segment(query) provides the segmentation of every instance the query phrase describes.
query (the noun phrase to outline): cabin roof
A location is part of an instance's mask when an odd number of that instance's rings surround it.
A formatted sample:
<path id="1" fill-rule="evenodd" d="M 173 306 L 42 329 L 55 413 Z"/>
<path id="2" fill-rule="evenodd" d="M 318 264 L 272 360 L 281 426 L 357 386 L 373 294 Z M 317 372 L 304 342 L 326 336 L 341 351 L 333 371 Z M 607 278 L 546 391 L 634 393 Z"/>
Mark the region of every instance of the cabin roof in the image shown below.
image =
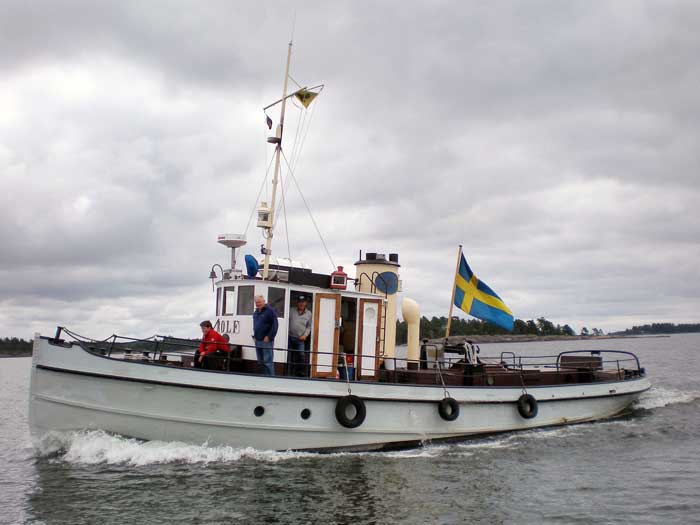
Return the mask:
<path id="1" fill-rule="evenodd" d="M 361 292 L 353 290 L 343 290 L 320 287 L 294 283 L 274 281 L 258 279 L 250 279 L 240 278 L 238 279 L 226 279 L 215 282 L 216 288 L 222 288 L 228 286 L 254 286 L 258 287 L 265 286 L 269 286 L 288 289 L 292 289 L 296 291 L 304 291 L 310 293 L 335 293 L 347 297 L 370 298 L 374 299 L 381 298 L 385 298 L 383 293 L 373 293 Z"/>

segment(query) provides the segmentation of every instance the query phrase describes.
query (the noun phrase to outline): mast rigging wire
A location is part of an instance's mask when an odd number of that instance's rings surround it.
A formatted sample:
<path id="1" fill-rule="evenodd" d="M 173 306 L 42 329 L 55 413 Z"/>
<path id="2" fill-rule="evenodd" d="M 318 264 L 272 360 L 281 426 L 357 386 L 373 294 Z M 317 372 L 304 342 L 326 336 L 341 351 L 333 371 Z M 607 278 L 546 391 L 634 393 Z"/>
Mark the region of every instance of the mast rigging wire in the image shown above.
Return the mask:
<path id="1" fill-rule="evenodd" d="M 289 161 L 283 151 L 281 151 L 282 156 L 287 164 L 289 170 L 289 174 L 295 185 L 309 214 L 309 215 L 323 246 L 326 253 L 331 263 L 332 269 L 335 270 L 336 266 L 332 258 L 318 226 L 314 218 L 310 208 L 302 192 L 298 182 L 295 176 L 293 171 L 289 165 Z"/>
<path id="2" fill-rule="evenodd" d="M 263 129 L 263 142 L 265 165 L 267 165 L 265 180 L 267 179 L 267 175 L 269 171 L 271 163 L 268 163 L 268 151 L 267 142 L 268 130 L 264 129 L 268 126 L 266 125 Z M 260 196 L 260 192 L 259 192 L 255 202 L 256 206 Z M 265 187 L 266 193 L 266 202 L 268 197 L 267 191 L 267 187 Z M 250 223 L 250 218 L 248 224 L 246 227 L 246 234 Z M 266 118 L 270 118 L 265 112 Z"/>
<path id="3" fill-rule="evenodd" d="M 311 124 L 313 118 L 315 113 L 316 105 L 313 105 L 307 122 L 306 123 L 306 127 L 302 136 L 301 142 L 296 152 L 296 156 L 292 159 L 293 161 L 292 166 L 293 170 L 296 170 L 299 159 L 301 157 L 301 153 L 305 145 L 308 134 Z"/>
<path id="4" fill-rule="evenodd" d="M 295 157 L 299 142 L 299 136 L 300 132 L 304 125 L 306 113 L 303 109 L 303 107 L 299 106 L 293 101 L 294 106 L 298 108 L 300 113 L 299 120 L 298 118 L 292 149 L 290 156 L 292 167 L 295 163 Z"/>
<path id="5" fill-rule="evenodd" d="M 311 115 L 307 123 L 306 118 L 308 111 L 302 105 L 297 105 L 293 98 L 290 99 L 293 103 L 300 111 L 301 116 L 297 121 L 295 136 L 290 157 L 291 161 L 287 165 L 291 171 L 295 171 L 300 157 L 302 149 L 306 139 L 310 125 L 315 109 L 315 104 L 311 111 Z M 275 203 L 276 207 L 280 207 L 283 195 L 288 191 L 291 180 L 288 179 L 285 183 L 282 184 L 282 191 L 279 201 Z M 306 122 L 306 126 L 301 141 L 299 141 L 299 136 Z"/>
<path id="6" fill-rule="evenodd" d="M 295 84 L 296 84 L 299 89 L 302 89 L 302 86 L 290 75 L 288 75 L 288 78 Z"/>
<path id="7" fill-rule="evenodd" d="M 275 157 L 271 157 L 266 171 L 265 176 L 262 182 L 249 217 L 244 234 L 247 235 L 247 233 L 258 205 L 259 198 L 262 193 L 263 187 L 267 188 L 266 184 L 269 173 L 270 168 Z"/>
<path id="8" fill-rule="evenodd" d="M 278 202 L 273 203 L 276 208 L 282 208 L 284 219 L 288 257 L 291 261 L 290 240 L 286 207 L 286 196 L 292 179 L 297 188 L 333 269 L 336 267 L 321 233 L 294 173 L 298 165 L 301 153 L 305 145 L 316 108 L 316 103 L 311 109 L 310 114 L 307 119 L 308 108 L 298 105 L 292 96 L 292 103 L 301 111 L 297 123 L 290 161 L 286 156 L 280 145 L 278 146 L 291 176 L 285 182 L 280 171 L 281 194 Z M 274 155 L 268 160 L 268 148 L 265 146 L 265 158 L 267 165 L 265 176 L 261 184 L 247 223 L 244 235 L 247 235 L 251 223 L 256 211 L 263 187 L 266 192 L 266 201 L 268 201 L 268 178 Z M 270 237 L 264 230 L 261 235 L 265 240 Z M 292 76 L 288 75 L 289 79 L 302 89 Z M 273 229 L 278 221 L 273 217 Z"/>
<path id="9" fill-rule="evenodd" d="M 284 182 L 282 178 L 282 174 L 280 169 L 280 173 L 279 175 L 281 180 L 282 192 L 281 198 L 282 200 L 282 208 L 284 220 L 286 240 L 288 256 L 291 266 L 291 258 L 290 241 L 288 227 L 286 208 L 286 204 L 284 186 Z"/>
<path id="10" fill-rule="evenodd" d="M 305 144 L 311 124 L 311 122 L 315 113 L 315 105 L 311 108 L 311 113 L 306 123 L 306 127 L 303 133 L 301 141 L 299 146 L 297 148 L 297 141 L 295 136 L 295 142 L 292 149 L 291 162 L 288 163 L 292 172 L 295 172 L 298 166 L 299 160 L 301 157 L 301 153 Z M 288 180 L 286 184 L 287 184 L 287 190 L 292 180 Z M 305 114 L 308 112 L 304 112 Z"/>

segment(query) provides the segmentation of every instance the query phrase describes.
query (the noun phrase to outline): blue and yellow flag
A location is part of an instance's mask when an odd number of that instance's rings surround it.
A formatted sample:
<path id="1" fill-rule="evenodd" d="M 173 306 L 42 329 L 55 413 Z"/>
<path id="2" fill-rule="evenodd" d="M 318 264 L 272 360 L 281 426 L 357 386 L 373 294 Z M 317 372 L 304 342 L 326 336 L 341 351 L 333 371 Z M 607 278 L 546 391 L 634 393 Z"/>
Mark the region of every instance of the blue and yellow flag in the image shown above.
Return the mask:
<path id="1" fill-rule="evenodd" d="M 512 312 L 492 289 L 474 275 L 462 253 L 458 271 L 455 277 L 455 284 L 454 305 L 468 314 L 480 319 L 497 325 L 509 331 L 513 331 L 514 320 Z"/>

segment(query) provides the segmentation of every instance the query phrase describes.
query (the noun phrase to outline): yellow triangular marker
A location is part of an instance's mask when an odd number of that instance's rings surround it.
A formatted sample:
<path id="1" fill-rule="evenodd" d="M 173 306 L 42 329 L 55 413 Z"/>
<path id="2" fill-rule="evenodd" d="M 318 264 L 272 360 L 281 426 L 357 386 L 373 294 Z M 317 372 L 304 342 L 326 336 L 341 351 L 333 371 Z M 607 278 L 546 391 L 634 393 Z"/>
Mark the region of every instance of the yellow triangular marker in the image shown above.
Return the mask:
<path id="1" fill-rule="evenodd" d="M 318 95 L 318 93 L 316 93 L 302 89 L 295 93 L 296 98 L 307 108 L 311 103 Z"/>

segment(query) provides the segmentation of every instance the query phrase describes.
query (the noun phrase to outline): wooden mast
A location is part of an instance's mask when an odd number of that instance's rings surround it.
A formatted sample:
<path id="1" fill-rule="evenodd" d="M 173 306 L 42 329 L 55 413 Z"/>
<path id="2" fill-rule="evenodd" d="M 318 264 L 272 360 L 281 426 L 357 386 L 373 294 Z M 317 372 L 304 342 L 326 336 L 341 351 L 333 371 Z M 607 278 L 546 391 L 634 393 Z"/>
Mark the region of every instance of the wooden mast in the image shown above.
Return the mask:
<path id="1" fill-rule="evenodd" d="M 450 304 L 448 317 L 447 322 L 445 339 L 449 337 L 454 301 L 456 290 L 456 278 L 458 274 L 460 265 L 463 245 L 461 243 L 459 246 L 456 267 L 454 275 L 453 283 L 453 287 Z"/>
<path id="2" fill-rule="evenodd" d="M 263 270 L 263 279 L 267 280 L 269 271 L 269 261 L 275 221 L 275 216 L 276 194 L 280 171 L 280 161 L 284 120 L 288 86 L 289 70 L 291 60 L 292 42 L 291 40 L 288 45 L 288 52 L 284 80 L 280 120 L 276 132 L 277 142 L 275 152 L 275 166 L 272 183 L 272 190 L 270 212 L 270 221 L 271 225 L 267 233 L 265 248 L 265 254 Z"/>

